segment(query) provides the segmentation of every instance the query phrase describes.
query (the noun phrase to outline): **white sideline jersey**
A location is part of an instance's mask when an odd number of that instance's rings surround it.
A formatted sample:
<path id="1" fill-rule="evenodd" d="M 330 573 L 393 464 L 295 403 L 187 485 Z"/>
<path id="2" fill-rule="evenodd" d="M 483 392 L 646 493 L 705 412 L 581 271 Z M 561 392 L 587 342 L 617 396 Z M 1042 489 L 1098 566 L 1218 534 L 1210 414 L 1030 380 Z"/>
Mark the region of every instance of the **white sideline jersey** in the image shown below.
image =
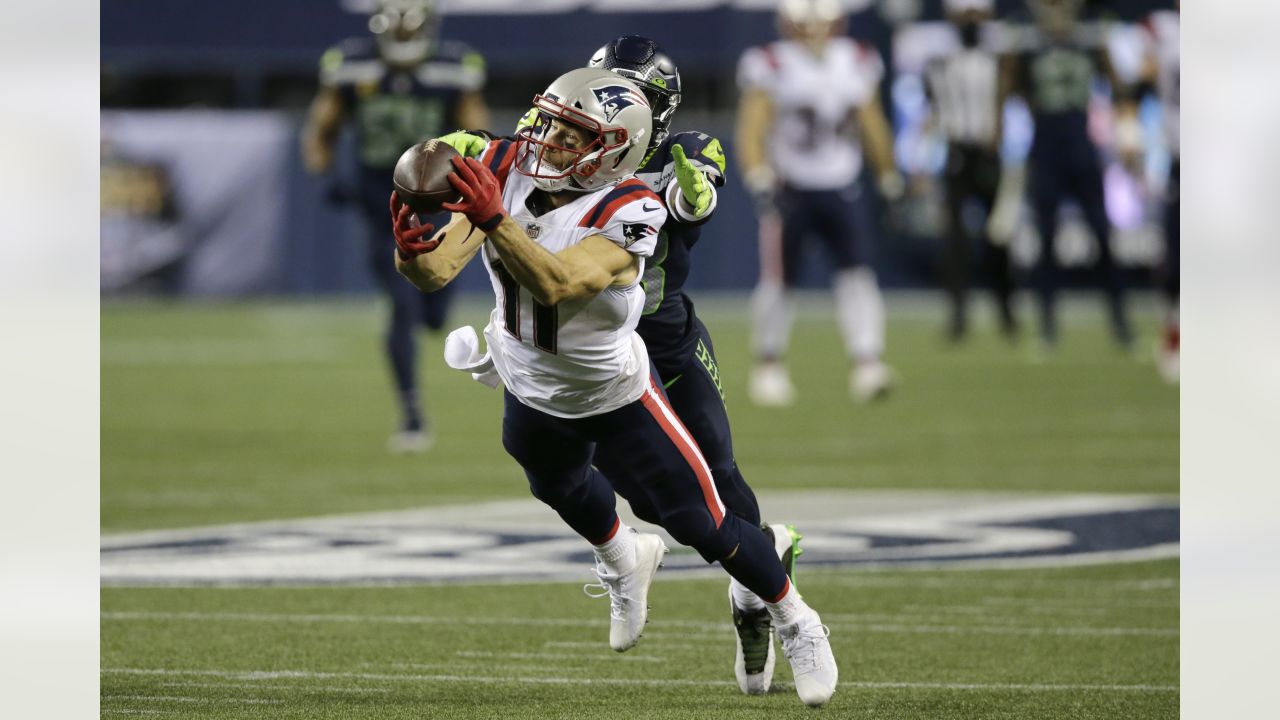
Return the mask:
<path id="1" fill-rule="evenodd" d="M 1166 10 L 1152 13 L 1146 24 L 1157 64 L 1157 88 L 1162 106 L 1167 142 L 1172 153 L 1176 156 L 1180 151 L 1180 15 L 1177 11 Z"/>
<path id="2" fill-rule="evenodd" d="M 803 190 L 826 190 L 846 187 L 854 182 L 861 172 L 863 162 L 856 110 L 873 98 L 884 73 L 883 64 L 877 52 L 846 37 L 837 37 L 828 42 L 821 57 L 816 56 L 802 44 L 787 39 L 748 49 L 739 60 L 738 81 L 741 90 L 761 89 L 770 95 L 776 114 L 768 141 L 772 165 L 776 174 L 790 186 Z"/>
<path id="3" fill-rule="evenodd" d="M 610 286 L 595 297 L 543 306 L 507 272 L 493 243 L 487 240 L 481 253 L 496 296 L 496 306 L 484 331 L 494 366 L 507 389 L 524 404 L 557 417 L 574 418 L 604 414 L 641 398 L 648 384 L 650 371 L 647 351 L 636 330 L 644 303 L 644 293 L 639 283 L 644 271 L 644 258 L 651 256 L 668 210 L 646 184 L 634 178 L 579 196 L 568 204 L 535 217 L 525 203 L 534 188 L 532 179 L 512 169 L 518 144 L 508 140 L 494 140 L 480 158 L 502 182 L 502 205 L 533 241 L 553 254 L 580 243 L 591 235 L 602 235 L 642 259 L 636 280 L 627 286 Z"/>

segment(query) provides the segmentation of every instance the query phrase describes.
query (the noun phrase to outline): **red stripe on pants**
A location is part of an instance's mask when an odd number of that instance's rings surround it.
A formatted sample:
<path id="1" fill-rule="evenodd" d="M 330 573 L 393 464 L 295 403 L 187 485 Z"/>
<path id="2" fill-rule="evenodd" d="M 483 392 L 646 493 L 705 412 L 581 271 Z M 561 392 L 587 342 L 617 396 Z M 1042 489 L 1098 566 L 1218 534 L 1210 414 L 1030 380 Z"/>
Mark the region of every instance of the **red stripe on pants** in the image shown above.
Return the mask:
<path id="1" fill-rule="evenodd" d="M 642 404 L 658 422 L 664 432 L 676 446 L 697 477 L 705 502 L 718 529 L 721 525 L 724 515 L 710 472 L 698 448 L 684 438 L 690 436 L 676 415 L 664 401 L 661 393 L 650 378 L 650 384 L 642 398 Z"/>

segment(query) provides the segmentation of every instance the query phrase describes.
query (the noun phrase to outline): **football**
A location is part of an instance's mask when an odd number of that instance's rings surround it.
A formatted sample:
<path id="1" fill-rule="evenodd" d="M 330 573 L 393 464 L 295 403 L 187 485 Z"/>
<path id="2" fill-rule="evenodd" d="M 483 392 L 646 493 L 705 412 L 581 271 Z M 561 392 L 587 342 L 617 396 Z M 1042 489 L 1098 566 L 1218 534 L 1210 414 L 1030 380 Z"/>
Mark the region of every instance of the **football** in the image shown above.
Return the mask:
<path id="1" fill-rule="evenodd" d="M 447 144 L 434 138 L 409 147 L 398 160 L 393 173 L 393 185 L 401 201 L 408 205 L 417 213 L 426 215 L 441 212 L 443 203 L 450 203 L 460 201 L 460 195 L 449 183 L 447 177 L 453 170 L 451 159 L 459 156 L 458 152 Z"/>

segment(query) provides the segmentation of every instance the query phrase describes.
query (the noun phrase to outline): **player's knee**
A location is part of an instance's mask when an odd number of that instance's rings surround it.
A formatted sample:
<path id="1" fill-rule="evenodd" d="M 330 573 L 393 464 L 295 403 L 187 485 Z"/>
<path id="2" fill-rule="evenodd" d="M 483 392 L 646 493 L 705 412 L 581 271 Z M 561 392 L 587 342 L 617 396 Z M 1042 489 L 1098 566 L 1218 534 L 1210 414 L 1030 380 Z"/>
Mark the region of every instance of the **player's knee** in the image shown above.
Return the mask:
<path id="1" fill-rule="evenodd" d="M 667 516 L 663 526 L 677 542 L 695 549 L 706 562 L 713 563 L 728 557 L 740 542 L 740 526 L 736 517 L 731 513 L 725 516 L 718 527 L 709 511 L 702 509 L 696 512 L 684 512 Z"/>

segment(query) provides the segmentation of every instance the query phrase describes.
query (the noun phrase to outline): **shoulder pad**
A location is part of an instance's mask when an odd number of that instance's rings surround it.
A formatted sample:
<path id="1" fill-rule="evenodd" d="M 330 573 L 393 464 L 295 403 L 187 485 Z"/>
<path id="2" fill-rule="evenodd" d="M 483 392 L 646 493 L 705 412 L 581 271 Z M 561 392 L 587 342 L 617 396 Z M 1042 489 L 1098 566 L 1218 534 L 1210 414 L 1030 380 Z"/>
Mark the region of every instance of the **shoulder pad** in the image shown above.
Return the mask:
<path id="1" fill-rule="evenodd" d="M 325 85 L 344 85 L 370 81 L 375 82 L 381 78 L 385 70 L 376 50 L 374 43 L 368 38 L 349 38 L 326 50 L 320 60 L 321 82 Z"/>

